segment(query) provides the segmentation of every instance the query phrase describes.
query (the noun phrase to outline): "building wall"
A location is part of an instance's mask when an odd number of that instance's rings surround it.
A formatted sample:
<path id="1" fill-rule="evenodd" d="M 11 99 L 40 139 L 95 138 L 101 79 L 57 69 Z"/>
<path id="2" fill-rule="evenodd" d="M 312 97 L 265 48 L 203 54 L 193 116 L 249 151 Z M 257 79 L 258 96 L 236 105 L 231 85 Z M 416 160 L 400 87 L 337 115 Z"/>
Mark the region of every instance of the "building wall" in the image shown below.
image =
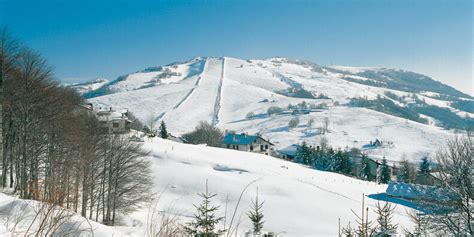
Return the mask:
<path id="1" fill-rule="evenodd" d="M 261 153 L 268 154 L 270 153 L 271 145 L 270 143 L 260 138 L 257 138 L 255 142 L 252 143 L 250 148 L 254 148 L 250 150 L 252 151 L 251 152 Z"/>
<path id="2" fill-rule="evenodd" d="M 127 120 L 123 119 L 113 119 L 115 120 L 107 121 L 101 121 L 101 127 L 103 127 L 107 133 L 124 133 L 129 131 L 130 130 L 127 126 Z"/>
<path id="3" fill-rule="evenodd" d="M 223 149 L 224 148 L 236 150 L 242 151 L 246 151 L 246 152 L 250 151 L 250 146 L 248 145 L 244 145 L 228 144 L 222 144 Z"/>

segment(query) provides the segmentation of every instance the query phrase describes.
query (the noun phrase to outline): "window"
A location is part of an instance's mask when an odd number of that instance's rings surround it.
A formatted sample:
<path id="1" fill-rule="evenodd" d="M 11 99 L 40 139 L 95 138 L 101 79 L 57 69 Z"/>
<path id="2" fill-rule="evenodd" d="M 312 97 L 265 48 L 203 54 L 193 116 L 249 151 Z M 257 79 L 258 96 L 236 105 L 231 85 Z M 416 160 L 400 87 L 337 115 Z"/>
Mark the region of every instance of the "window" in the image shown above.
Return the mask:
<path id="1" fill-rule="evenodd" d="M 113 123 L 113 127 L 116 128 L 120 127 L 119 126 L 119 123 Z"/>
<path id="2" fill-rule="evenodd" d="M 260 145 L 260 150 L 263 151 L 264 149 L 264 145 Z"/>
<path id="3" fill-rule="evenodd" d="M 268 149 L 268 145 L 265 145 L 265 149 L 267 150 Z"/>

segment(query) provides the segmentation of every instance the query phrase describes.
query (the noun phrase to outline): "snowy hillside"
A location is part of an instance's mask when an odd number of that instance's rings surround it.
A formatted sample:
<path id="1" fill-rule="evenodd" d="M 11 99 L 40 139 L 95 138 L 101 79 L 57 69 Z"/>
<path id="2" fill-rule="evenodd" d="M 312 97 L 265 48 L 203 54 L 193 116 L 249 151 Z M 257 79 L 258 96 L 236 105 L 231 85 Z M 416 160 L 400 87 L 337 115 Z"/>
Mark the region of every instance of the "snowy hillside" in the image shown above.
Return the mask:
<path id="1" fill-rule="evenodd" d="M 187 222 L 194 212 L 193 204 L 200 203 L 200 198 L 196 194 L 204 191 L 206 178 L 208 180 L 210 192 L 219 194 L 213 200 L 215 205 L 220 205 L 219 215 L 224 215 L 226 206 L 228 213 L 232 213 L 237 203 L 240 193 L 249 183 L 254 182 L 246 191 L 236 213 L 236 223 L 240 223 L 239 236 L 251 227 L 246 214 L 258 188 L 260 197 L 264 202 L 265 225 L 264 230 L 281 233 L 285 236 L 303 237 L 308 236 L 336 236 L 338 229 L 338 218 L 341 218 L 341 225 L 346 226 L 349 221 L 354 225 L 354 217 L 350 210 L 358 211 L 361 207 L 362 194 L 368 195 L 385 192 L 387 185 L 378 185 L 373 182 L 367 182 L 337 174 L 310 169 L 298 164 L 262 155 L 196 145 L 189 145 L 156 138 L 145 142 L 143 148 L 150 152 L 148 157 L 152 162 L 152 173 L 154 177 L 153 193 L 161 194 L 158 203 L 158 210 L 171 214 L 178 215 L 179 220 L 183 223 Z M 150 204 L 127 216 L 120 216 L 118 226 L 110 227 L 92 222 L 95 236 L 144 236 Z M 398 206 L 395 211 L 394 221 L 411 230 L 412 224 L 408 219 L 405 207 Z M 32 205 L 33 201 L 16 200 L 0 193 L 0 210 L 7 210 L 11 207 L 26 202 Z M 369 210 L 369 217 L 374 220 L 377 215 L 373 212 L 376 201 L 365 197 Z M 0 223 L 0 231 L 8 230 L 4 223 Z M 17 231 L 28 227 L 18 224 Z M 82 235 L 91 236 L 86 230 Z M 87 227 L 87 223 L 83 222 L 82 226 Z M 227 225 L 231 222 L 228 216 Z"/>
<path id="2" fill-rule="evenodd" d="M 94 80 L 89 82 L 83 83 L 77 83 L 69 85 L 67 86 L 74 89 L 80 93 L 82 95 L 92 91 L 96 90 L 105 85 L 110 82 L 109 81 L 109 80 L 102 78 L 98 78 Z"/>
<path id="3" fill-rule="evenodd" d="M 85 97 L 100 107 L 126 108 L 132 112 L 145 124 L 152 120 L 164 120 L 167 124 L 170 132 L 176 135 L 191 131 L 199 121 L 208 121 L 225 130 L 254 133 L 259 132 L 276 144 L 277 149 L 296 143 L 300 143 L 304 140 L 311 144 L 316 144 L 324 136 L 336 147 L 361 147 L 376 139 L 392 144 L 367 151 L 371 155 L 377 158 L 384 156 L 389 160 L 397 161 L 404 155 L 416 162 L 422 155 L 434 150 L 444 143 L 453 134 L 453 130 L 447 130 L 441 127 L 456 127 L 472 126 L 474 114 L 469 108 L 474 101 L 471 97 L 420 74 L 393 69 L 344 67 L 340 66 L 326 67 L 307 62 L 278 58 L 263 60 L 244 60 L 226 57 L 224 58 L 197 58 L 181 63 L 177 63 L 162 67 L 149 68 L 145 70 L 123 76 L 93 91 L 86 93 Z M 309 107 L 306 112 L 291 115 L 293 109 L 287 109 L 289 104 L 296 105 L 303 102 Z M 297 116 L 301 124 L 295 129 L 289 130 L 287 125 L 292 116 Z M 283 107 L 283 112 L 268 116 L 267 109 L 273 106 Z M 323 135 L 320 130 L 326 118 L 329 119 L 329 132 Z M 355 97 L 365 101 L 373 107 L 353 105 Z M 311 126 L 307 126 L 307 122 L 312 119 L 316 122 Z M 252 118 L 246 118 L 249 113 L 255 114 Z M 381 102 L 389 103 L 389 107 Z"/>

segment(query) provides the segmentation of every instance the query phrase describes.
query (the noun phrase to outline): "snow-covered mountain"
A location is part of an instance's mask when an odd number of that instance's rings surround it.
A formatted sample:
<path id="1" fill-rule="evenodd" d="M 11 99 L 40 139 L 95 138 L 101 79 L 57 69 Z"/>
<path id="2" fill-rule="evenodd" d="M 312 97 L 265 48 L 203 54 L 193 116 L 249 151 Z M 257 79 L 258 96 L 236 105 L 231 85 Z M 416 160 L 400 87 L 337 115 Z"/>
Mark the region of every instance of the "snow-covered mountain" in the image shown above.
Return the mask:
<path id="1" fill-rule="evenodd" d="M 164 120 L 167 124 L 170 132 L 179 135 L 192 130 L 199 121 L 207 121 L 216 125 L 222 129 L 253 133 L 259 132 L 275 143 L 277 149 L 305 141 L 311 144 L 317 144 L 322 137 L 326 137 L 331 145 L 342 148 L 351 147 L 362 148 L 371 141 L 378 139 L 384 142 L 384 146 L 368 150 L 369 154 L 377 159 L 386 156 L 388 160 L 397 161 L 404 155 L 415 161 L 425 154 L 433 151 L 445 142 L 454 132 L 445 128 L 462 128 L 473 125 L 474 112 L 471 106 L 474 102 L 472 97 L 421 74 L 395 69 L 339 66 L 321 66 L 313 63 L 282 58 L 274 58 L 263 60 L 245 60 L 233 58 L 207 58 L 199 57 L 185 62 L 175 63 L 161 67 L 154 67 L 120 77 L 84 94 L 92 102 L 101 107 L 127 108 L 144 123 L 151 120 Z M 300 121 L 299 127 L 288 129 L 288 121 L 296 115 Z M 272 115 L 267 115 L 267 109 L 274 106 L 282 107 L 283 111 Z M 326 119 L 329 119 L 329 132 L 324 134 L 319 133 Z M 314 120 L 313 126 L 308 126 L 309 120 Z"/>
<path id="2" fill-rule="evenodd" d="M 96 79 L 88 82 L 82 83 L 75 83 L 67 86 L 74 89 L 80 94 L 82 95 L 98 89 L 107 84 L 110 81 L 104 78 L 98 78 Z"/>

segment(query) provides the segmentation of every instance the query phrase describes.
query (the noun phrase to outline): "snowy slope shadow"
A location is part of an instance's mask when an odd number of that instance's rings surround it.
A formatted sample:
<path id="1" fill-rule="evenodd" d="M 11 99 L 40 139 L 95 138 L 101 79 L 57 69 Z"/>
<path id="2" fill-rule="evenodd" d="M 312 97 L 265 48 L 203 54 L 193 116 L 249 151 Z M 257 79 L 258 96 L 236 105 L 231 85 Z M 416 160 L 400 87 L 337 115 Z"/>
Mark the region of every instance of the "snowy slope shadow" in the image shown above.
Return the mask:
<path id="1" fill-rule="evenodd" d="M 216 165 L 212 168 L 217 171 L 228 172 L 238 172 L 239 174 L 244 173 L 248 173 L 248 171 L 243 169 L 233 168 L 227 167 L 229 166 L 221 165 Z"/>

